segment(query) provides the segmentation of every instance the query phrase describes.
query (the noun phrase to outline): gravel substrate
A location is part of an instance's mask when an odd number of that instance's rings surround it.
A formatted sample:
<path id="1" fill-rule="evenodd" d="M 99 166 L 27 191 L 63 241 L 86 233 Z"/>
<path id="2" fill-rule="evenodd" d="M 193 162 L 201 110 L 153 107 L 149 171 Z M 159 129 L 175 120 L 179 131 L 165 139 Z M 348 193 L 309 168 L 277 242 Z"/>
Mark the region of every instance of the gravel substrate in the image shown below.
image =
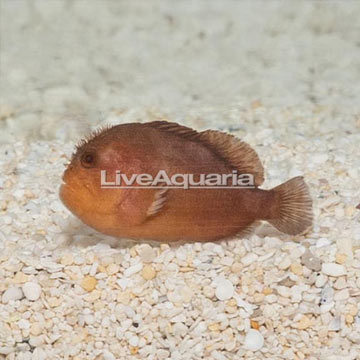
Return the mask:
<path id="1" fill-rule="evenodd" d="M 269 188 L 295 175 L 304 174 L 313 194 L 315 219 L 313 230 L 303 236 L 296 237 L 281 235 L 266 225 L 249 238 L 219 243 L 189 244 L 171 248 L 167 245 L 135 244 L 105 237 L 84 226 L 65 209 L 59 200 L 57 190 L 64 164 L 72 152 L 73 144 L 54 141 L 19 142 L 1 147 L 0 240 L 0 292 L 2 299 L 0 306 L 0 353 L 11 359 L 113 359 L 135 358 L 144 359 L 230 359 L 243 357 L 249 359 L 356 359 L 360 350 L 360 318 L 359 314 L 360 286 L 360 231 L 358 203 L 360 198 L 357 150 L 360 138 L 356 122 L 344 132 L 319 134 L 316 119 L 327 118 L 327 111 L 318 109 L 295 125 L 291 134 L 281 125 L 293 116 L 290 110 L 276 111 L 264 108 L 257 104 L 244 113 L 242 119 L 250 123 L 249 132 L 244 138 L 258 150 L 265 165 L 267 177 L 265 187 Z"/>
<path id="2" fill-rule="evenodd" d="M 31 2 L 2 0 L 2 28 L 8 35 L 2 38 L 0 71 L 3 79 L 0 107 L 0 358 L 23 360 L 73 359 L 226 360 L 237 359 L 358 360 L 360 351 L 360 130 L 359 86 L 360 82 L 358 32 L 354 26 L 360 15 L 358 3 L 350 1 L 341 6 L 337 3 L 295 2 L 290 6 L 276 1 L 228 3 L 229 7 L 201 1 L 172 7 L 163 2 L 115 5 L 113 1 L 67 1 Z M 264 165 L 266 180 L 262 188 L 271 188 L 297 175 L 304 175 L 314 201 L 314 228 L 301 236 L 283 235 L 264 223 L 252 236 L 224 242 L 170 246 L 166 244 L 137 244 L 128 240 L 105 237 L 82 224 L 59 202 L 58 191 L 62 174 L 74 148 L 74 140 L 101 124 L 153 120 L 166 117 L 197 129 L 213 128 L 227 131 L 247 141 L 258 153 Z M 144 62 L 135 61 L 142 45 Z M 54 41 L 63 29 L 60 45 Z"/>

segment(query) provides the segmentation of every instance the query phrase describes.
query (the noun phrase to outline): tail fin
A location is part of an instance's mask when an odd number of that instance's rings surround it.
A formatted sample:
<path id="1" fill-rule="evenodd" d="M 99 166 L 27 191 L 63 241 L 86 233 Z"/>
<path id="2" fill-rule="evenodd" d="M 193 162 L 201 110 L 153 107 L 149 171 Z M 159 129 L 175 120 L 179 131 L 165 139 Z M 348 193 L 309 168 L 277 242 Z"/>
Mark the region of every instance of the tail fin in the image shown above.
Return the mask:
<path id="1" fill-rule="evenodd" d="M 288 234 L 295 235 L 303 232 L 312 225 L 312 202 L 307 185 L 304 181 L 303 177 L 299 176 L 289 180 L 271 190 L 278 194 L 280 200 L 278 216 L 274 219 L 270 219 L 267 221 L 280 231 Z"/>

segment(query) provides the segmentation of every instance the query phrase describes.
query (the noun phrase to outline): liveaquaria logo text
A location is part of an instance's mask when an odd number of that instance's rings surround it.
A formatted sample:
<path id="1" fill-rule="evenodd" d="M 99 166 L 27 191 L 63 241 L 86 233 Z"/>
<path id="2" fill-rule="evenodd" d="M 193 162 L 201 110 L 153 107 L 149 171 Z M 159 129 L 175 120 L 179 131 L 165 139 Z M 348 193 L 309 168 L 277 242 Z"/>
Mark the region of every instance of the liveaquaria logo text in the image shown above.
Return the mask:
<path id="1" fill-rule="evenodd" d="M 112 175 L 113 182 L 108 180 L 108 174 L 106 170 L 101 170 L 101 188 L 131 188 L 135 186 L 138 188 L 152 188 L 161 186 L 163 188 L 179 188 L 183 189 L 200 188 L 205 189 L 214 188 L 218 189 L 249 188 L 254 188 L 254 178 L 252 174 L 239 174 L 235 169 L 229 174 L 176 174 L 168 175 L 165 170 L 161 170 L 154 176 L 150 174 L 123 174 L 120 170 L 116 170 Z"/>

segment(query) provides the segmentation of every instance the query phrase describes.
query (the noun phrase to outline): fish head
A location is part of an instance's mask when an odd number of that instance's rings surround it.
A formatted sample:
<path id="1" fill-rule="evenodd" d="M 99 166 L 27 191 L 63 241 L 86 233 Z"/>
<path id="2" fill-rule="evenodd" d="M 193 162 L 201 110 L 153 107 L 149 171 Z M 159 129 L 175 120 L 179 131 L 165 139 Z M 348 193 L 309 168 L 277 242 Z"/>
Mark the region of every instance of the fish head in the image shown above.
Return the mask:
<path id="1" fill-rule="evenodd" d="M 125 195 L 124 189 L 104 187 L 104 179 L 109 183 L 115 183 L 117 169 L 123 168 L 127 160 L 126 150 L 122 146 L 120 141 L 104 136 L 97 135 L 91 139 L 85 140 L 78 145 L 77 149 L 73 155 L 70 163 L 65 170 L 63 176 L 63 183 L 60 188 L 60 198 L 66 207 L 73 213 L 90 226 L 94 226 L 94 222 L 103 222 L 105 218 L 111 219 L 111 215 L 115 216 L 117 206 L 121 202 Z"/>

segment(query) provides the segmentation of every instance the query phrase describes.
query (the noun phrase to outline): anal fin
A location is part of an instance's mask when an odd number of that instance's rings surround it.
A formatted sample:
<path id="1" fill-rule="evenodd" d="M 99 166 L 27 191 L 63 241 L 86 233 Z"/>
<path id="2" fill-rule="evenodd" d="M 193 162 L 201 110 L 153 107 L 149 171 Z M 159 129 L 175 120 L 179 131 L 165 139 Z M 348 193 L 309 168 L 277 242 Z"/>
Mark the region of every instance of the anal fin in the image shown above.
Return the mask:
<path id="1" fill-rule="evenodd" d="M 237 233 L 234 237 L 237 238 L 243 238 L 248 237 L 254 233 L 256 228 L 261 224 L 261 221 L 254 221 L 253 223 L 248 226 Z"/>

